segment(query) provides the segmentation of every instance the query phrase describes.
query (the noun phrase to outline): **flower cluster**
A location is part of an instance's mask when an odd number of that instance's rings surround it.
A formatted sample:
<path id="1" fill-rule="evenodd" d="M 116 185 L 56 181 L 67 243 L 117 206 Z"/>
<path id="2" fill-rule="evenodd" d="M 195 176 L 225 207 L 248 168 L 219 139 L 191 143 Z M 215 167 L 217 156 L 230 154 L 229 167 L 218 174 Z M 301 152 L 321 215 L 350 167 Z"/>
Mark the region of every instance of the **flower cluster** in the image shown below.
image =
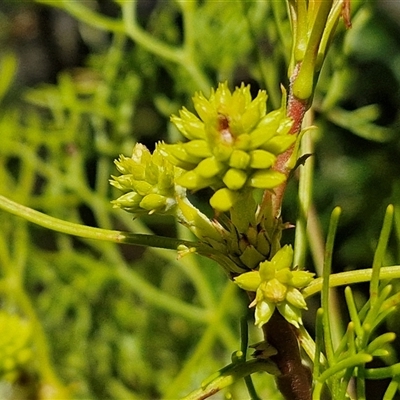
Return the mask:
<path id="1" fill-rule="evenodd" d="M 31 361 L 33 353 L 29 343 L 31 335 L 31 325 L 16 315 L 12 315 L 4 311 L 0 311 L 0 378 L 6 380 L 13 382 L 17 379 L 21 367 L 25 366 Z"/>
<path id="2" fill-rule="evenodd" d="M 238 192 L 247 187 L 265 189 L 273 189 L 285 181 L 285 175 L 272 169 L 278 155 L 286 151 L 296 140 L 296 136 L 289 134 L 293 122 L 287 116 L 284 107 L 266 114 L 267 93 L 261 90 L 253 101 L 249 86 L 242 85 L 231 93 L 226 83 L 220 83 L 216 91 L 212 91 L 210 98 L 206 99 L 201 93 L 197 93 L 193 99 L 195 109 L 199 117 L 184 108 L 180 111 L 180 116 L 172 116 L 171 120 L 188 141 L 184 143 L 160 145 L 163 154 L 171 163 L 185 171 L 177 180 L 178 184 L 190 190 L 198 190 L 210 186 L 216 191 L 209 201 L 213 208 L 219 211 L 228 211 L 236 201 Z"/>
<path id="3" fill-rule="evenodd" d="M 117 169 L 123 175 L 117 176 L 112 176 L 111 184 L 126 193 L 112 202 L 114 206 L 121 208 L 128 212 L 140 214 L 147 213 L 174 213 L 177 203 L 177 197 L 185 195 L 185 189 L 175 185 L 175 175 L 177 172 L 172 164 L 167 161 L 157 147 L 152 155 L 143 144 L 136 144 L 131 157 L 126 157 L 122 155 L 115 162 Z"/>
<path id="4" fill-rule="evenodd" d="M 255 324 L 260 327 L 266 323 L 270 318 L 276 308 L 287 321 L 297 327 L 302 324 L 301 315 L 301 309 L 307 309 L 306 303 L 300 289 L 308 285 L 313 279 L 314 274 L 306 271 L 292 270 L 293 251 L 291 246 L 286 245 L 277 252 L 270 261 L 261 262 L 257 271 L 256 270 L 244 273 L 234 278 L 235 283 L 244 290 L 256 292 L 255 298 L 250 307 L 256 306 L 255 317 Z"/>

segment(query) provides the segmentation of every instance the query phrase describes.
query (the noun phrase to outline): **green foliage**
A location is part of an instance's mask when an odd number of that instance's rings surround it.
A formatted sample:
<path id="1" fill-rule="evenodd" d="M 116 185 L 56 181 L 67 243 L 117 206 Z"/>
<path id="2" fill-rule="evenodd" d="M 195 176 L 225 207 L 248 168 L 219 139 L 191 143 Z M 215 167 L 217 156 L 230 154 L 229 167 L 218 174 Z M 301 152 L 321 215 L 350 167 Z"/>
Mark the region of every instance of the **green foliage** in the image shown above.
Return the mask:
<path id="1" fill-rule="evenodd" d="M 80 28 L 106 32 L 97 47 L 82 33 L 90 54 L 79 68 L 61 70 L 55 83 L 20 88 L 21 98 L 15 99 L 18 60 L 4 34 L 0 38 L 0 157 L 1 207 L 27 220 L 0 212 L 0 253 L 0 398 L 126 399 L 178 398 L 194 390 L 187 398 L 194 399 L 224 388 L 228 397 L 282 399 L 271 374 L 279 374 L 269 358 L 275 351 L 255 344 L 255 351 L 266 359 L 250 359 L 248 344 L 263 340 L 251 319 L 239 342 L 238 323 L 249 302 L 213 261 L 190 254 L 196 251 L 215 259 L 229 272 L 235 264 L 235 274 L 247 271 L 278 251 L 283 226 L 268 220 L 259 225 L 275 234 L 266 240 L 265 229 L 252 230 L 243 223 L 255 206 L 254 198 L 244 203 L 224 228 L 224 239 L 215 248 L 197 246 L 192 235 L 169 216 L 134 218 L 112 207 L 111 201 L 120 195 L 108 182 L 117 172 L 113 161 L 121 154 L 131 155 L 136 143 L 176 142 L 180 135 L 168 118 L 183 106 L 192 108 L 191 96 L 200 90 L 208 98 L 211 88 L 226 80 L 231 88 L 243 81 L 253 81 L 252 89 L 267 89 L 269 110 L 281 107 L 281 83 L 285 84 L 296 60 L 306 59 L 296 94 L 308 100 L 319 75 L 313 106 L 317 130 L 305 132 L 301 154 L 316 153 L 298 168 L 300 183 L 288 187 L 282 212 L 284 219 L 297 224 L 294 242 L 286 229 L 282 239 L 294 244 L 294 264 L 323 276 L 310 283 L 294 301 L 303 309 L 305 298 L 311 311 L 293 320 L 306 323 L 300 327 L 300 343 L 314 365 L 314 398 L 372 398 L 397 399 L 400 380 L 398 345 L 398 290 L 400 225 L 398 165 L 399 78 L 397 64 L 400 45 L 388 24 L 382 23 L 373 5 L 354 2 L 353 28 L 348 33 L 340 32 L 327 56 L 325 47 L 313 53 L 316 38 L 330 44 L 334 27 L 332 15 L 323 37 L 322 27 L 308 24 L 307 44 L 298 36 L 291 54 L 290 25 L 285 2 L 197 1 L 158 2 L 145 19 L 138 12 L 138 1 L 114 1 L 112 17 L 98 11 L 101 2 L 57 1 L 37 0 L 31 8 L 52 6 L 78 20 Z M 199 195 L 192 203 L 204 212 L 204 218 L 187 203 L 181 204 L 181 219 L 197 237 L 217 241 L 208 200 Z M 166 208 L 168 194 L 155 185 L 142 193 L 139 206 L 148 211 Z M 321 247 L 325 236 L 315 221 L 327 228 L 332 207 L 340 203 L 344 212 L 339 227 L 335 210 L 325 252 Z M 389 207 L 378 245 L 380 219 L 387 202 L 394 203 L 394 235 L 397 241 L 389 239 L 393 209 Z M 125 181 L 113 186 L 128 192 L 139 184 Z M 78 238 L 35 226 L 27 221 L 79 236 Z M 385 378 L 389 383 L 371 388 L 367 381 L 381 382 Z M 345 299 L 348 311 L 340 308 L 340 295 Z M 331 294 L 329 287 L 350 286 Z M 322 291 L 321 305 L 312 295 Z M 255 253 L 255 242 L 267 248 Z M 370 281 L 367 290 L 356 283 Z M 355 382 L 356 392 L 348 388 L 348 382 Z M 151 245 L 145 248 L 120 243 Z M 315 342 L 309 334 L 315 328 Z"/>

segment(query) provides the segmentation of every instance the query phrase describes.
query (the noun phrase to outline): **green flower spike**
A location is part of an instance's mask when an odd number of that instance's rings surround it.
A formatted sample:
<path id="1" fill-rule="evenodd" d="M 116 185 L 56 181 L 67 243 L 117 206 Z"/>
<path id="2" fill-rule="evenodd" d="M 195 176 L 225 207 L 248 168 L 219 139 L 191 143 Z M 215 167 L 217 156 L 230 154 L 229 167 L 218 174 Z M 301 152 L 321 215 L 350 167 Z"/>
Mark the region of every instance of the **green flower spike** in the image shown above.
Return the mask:
<path id="1" fill-rule="evenodd" d="M 291 246 L 286 245 L 277 252 L 270 261 L 265 261 L 260 263 L 258 271 L 254 271 L 244 273 L 234 278 L 235 283 L 244 290 L 257 292 L 255 298 L 250 307 L 256 306 L 255 317 L 255 323 L 258 327 L 262 327 L 271 317 L 276 308 L 286 320 L 297 328 L 302 324 L 301 315 L 301 309 L 307 309 L 305 300 L 299 289 L 308 285 L 313 279 L 314 274 L 306 271 L 298 271 L 292 269 L 293 251 Z"/>
<path id="2" fill-rule="evenodd" d="M 115 161 L 116 166 L 121 175 L 117 177 L 112 176 L 111 185 L 126 193 L 112 202 L 115 207 L 124 209 L 126 211 L 137 214 L 150 213 L 174 213 L 177 205 L 177 198 L 185 196 L 186 189 L 175 185 L 175 175 L 179 171 L 160 153 L 158 145 L 152 155 L 143 144 L 136 144 L 131 158 L 121 155 L 119 159 Z"/>
<path id="3" fill-rule="evenodd" d="M 0 311 L 0 378 L 9 381 L 14 382 L 18 377 L 21 372 L 21 369 L 27 366 L 31 362 L 33 354 L 30 344 L 31 334 L 31 325 L 26 321 L 15 315 L 10 314 L 4 311 Z"/>
<path id="4" fill-rule="evenodd" d="M 285 181 L 285 175 L 272 169 L 278 155 L 286 151 L 296 140 L 296 136 L 289 134 L 293 121 L 287 116 L 284 107 L 266 114 L 267 93 L 261 89 L 256 97 L 252 99 L 249 86 L 243 84 L 231 93 L 226 82 L 220 83 L 216 91 L 212 91 L 209 99 L 205 98 L 202 93 L 196 93 L 193 99 L 194 107 L 199 117 L 184 108 L 180 111 L 180 116 L 172 116 L 171 120 L 189 142 L 174 144 L 161 144 L 161 150 L 171 163 L 185 171 L 177 180 L 178 184 L 190 190 L 199 190 L 206 187 L 212 187 L 215 191 L 209 202 L 216 211 L 228 211 L 234 205 L 238 193 L 249 187 L 264 189 L 273 189 Z"/>

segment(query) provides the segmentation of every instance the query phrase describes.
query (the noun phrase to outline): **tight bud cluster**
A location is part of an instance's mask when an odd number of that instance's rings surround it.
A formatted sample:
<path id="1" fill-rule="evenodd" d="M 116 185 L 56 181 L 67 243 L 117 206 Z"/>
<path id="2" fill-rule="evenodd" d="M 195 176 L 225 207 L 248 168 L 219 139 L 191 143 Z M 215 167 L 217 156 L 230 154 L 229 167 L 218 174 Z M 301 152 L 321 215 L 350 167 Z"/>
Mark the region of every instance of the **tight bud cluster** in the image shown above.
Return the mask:
<path id="1" fill-rule="evenodd" d="M 291 246 L 286 245 L 277 252 L 270 261 L 261 262 L 258 269 L 244 273 L 234 278 L 235 283 L 244 290 L 256 292 L 255 298 L 250 307 L 256 306 L 255 317 L 255 324 L 260 327 L 266 323 L 271 317 L 276 308 L 289 323 L 297 327 L 302 324 L 301 315 L 301 309 L 307 309 L 306 303 L 300 289 L 308 285 L 313 279 L 314 274 L 309 272 L 292 269 L 293 251 Z"/>
<path id="2" fill-rule="evenodd" d="M 178 184 L 190 190 L 197 190 L 208 187 L 213 188 L 215 192 L 210 201 L 211 206 L 218 211 L 228 211 L 238 198 L 238 192 L 247 187 L 266 189 L 272 189 L 284 182 L 286 176 L 272 168 L 278 155 L 286 151 L 296 140 L 295 136 L 289 134 L 293 121 L 287 117 L 284 107 L 266 114 L 267 93 L 261 90 L 253 101 L 249 86 L 242 85 L 231 94 L 226 83 L 221 83 L 208 100 L 200 92 L 194 96 L 193 101 L 197 116 L 184 108 L 180 111 L 180 116 L 172 116 L 171 120 L 188 141 L 183 143 L 161 145 L 161 150 L 171 163 L 185 171 L 177 180 Z"/>
<path id="3" fill-rule="evenodd" d="M 174 213 L 177 202 L 176 198 L 185 193 L 185 189 L 175 186 L 175 176 L 176 172 L 173 165 L 166 160 L 157 147 L 152 155 L 143 144 L 136 144 L 131 157 L 126 157 L 121 155 L 119 159 L 115 161 L 116 166 L 121 175 L 117 177 L 112 175 L 111 185 L 126 193 L 112 202 L 114 206 L 136 214 L 151 213 Z"/>

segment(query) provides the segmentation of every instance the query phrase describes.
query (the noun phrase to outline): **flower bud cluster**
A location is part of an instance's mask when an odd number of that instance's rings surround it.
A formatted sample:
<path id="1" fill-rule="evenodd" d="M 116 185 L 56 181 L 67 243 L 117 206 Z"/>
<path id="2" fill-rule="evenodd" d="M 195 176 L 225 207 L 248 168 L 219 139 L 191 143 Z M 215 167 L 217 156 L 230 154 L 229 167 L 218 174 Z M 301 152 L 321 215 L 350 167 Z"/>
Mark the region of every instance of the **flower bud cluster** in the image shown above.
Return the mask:
<path id="1" fill-rule="evenodd" d="M 253 101 L 249 86 L 240 85 L 232 94 L 226 83 L 221 83 L 208 100 L 200 92 L 194 96 L 193 101 L 198 117 L 184 108 L 180 112 L 180 116 L 172 116 L 171 120 L 188 141 L 183 143 L 161 145 L 162 151 L 171 163 L 185 171 L 177 180 L 178 184 L 190 190 L 198 190 L 210 186 L 216 191 L 209 201 L 213 208 L 219 211 L 228 211 L 234 204 L 240 191 L 247 187 L 266 189 L 272 189 L 280 185 L 286 179 L 284 174 L 272 169 L 278 155 L 286 151 L 296 140 L 295 136 L 289 134 L 293 122 L 287 116 L 284 107 L 266 114 L 267 93 L 261 90 Z"/>
<path id="2" fill-rule="evenodd" d="M 4 311 L 0 311 L 0 379 L 7 380 L 13 382 L 18 378 L 21 368 L 27 365 L 27 363 L 31 361 L 33 354 L 32 350 L 30 346 L 31 330 L 30 324 L 19 317 L 15 315 L 12 315 Z"/>
<path id="3" fill-rule="evenodd" d="M 260 263 L 258 269 L 244 273 L 234 278 L 235 283 L 244 290 L 256 292 L 255 298 L 250 307 L 256 306 L 255 317 L 255 324 L 260 327 L 266 323 L 271 317 L 276 308 L 286 320 L 298 328 L 302 323 L 301 316 L 301 309 L 307 309 L 305 300 L 300 289 L 308 285 L 313 279 L 313 273 L 292 269 L 293 251 L 291 246 L 286 245 L 275 254 L 270 261 L 264 261 Z"/>
<path id="4" fill-rule="evenodd" d="M 175 167 L 162 155 L 157 146 L 153 154 L 143 145 L 138 143 L 134 146 L 132 157 L 126 157 L 122 155 L 115 162 L 117 168 L 121 175 L 119 176 L 112 176 L 111 185 L 126 193 L 112 202 L 115 207 L 121 208 L 129 212 L 138 214 L 149 213 L 174 213 L 177 202 L 176 198 L 180 195 L 184 196 L 185 189 L 175 185 Z"/>

